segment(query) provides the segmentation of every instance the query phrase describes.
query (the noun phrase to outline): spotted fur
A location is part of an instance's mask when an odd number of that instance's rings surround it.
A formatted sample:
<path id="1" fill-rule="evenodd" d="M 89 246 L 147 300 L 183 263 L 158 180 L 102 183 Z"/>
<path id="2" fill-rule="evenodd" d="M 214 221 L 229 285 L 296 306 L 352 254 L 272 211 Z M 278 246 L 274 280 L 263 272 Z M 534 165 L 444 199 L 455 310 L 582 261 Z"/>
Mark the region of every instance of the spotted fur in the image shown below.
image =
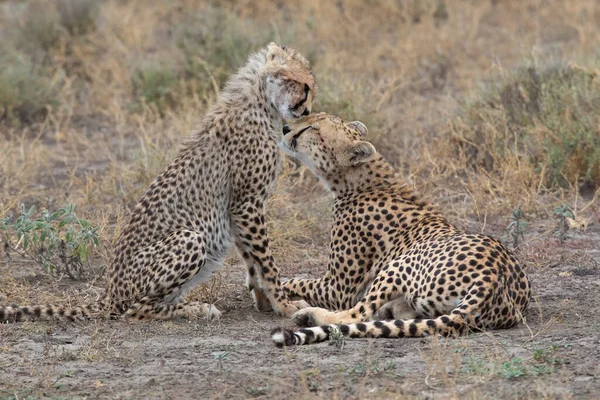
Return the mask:
<path id="1" fill-rule="evenodd" d="M 329 263 L 325 277 L 318 279 L 292 279 L 284 283 L 284 288 L 290 298 L 304 300 L 312 306 L 299 311 L 292 317 L 298 325 L 314 327 L 295 330 L 277 329 L 271 333 L 276 345 L 298 345 L 325 341 L 336 330 L 349 337 L 415 337 L 436 333 L 455 335 L 471 330 L 509 328 L 520 322 L 530 300 L 530 282 L 512 253 L 496 239 L 483 235 L 466 233 L 449 223 L 434 207 L 418 199 L 402 182 L 401 178 L 371 144 L 363 139 L 368 130 L 361 122 L 349 122 L 323 113 L 310 116 L 285 127 L 281 146 L 306 164 L 333 193 L 335 200 Z"/>
<path id="2" fill-rule="evenodd" d="M 21 319 L 27 316 L 35 318 L 62 316 L 86 318 L 95 312 L 103 311 L 113 315 L 125 315 L 139 319 L 150 318 L 164 319 L 178 317 L 219 316 L 220 312 L 212 305 L 184 301 L 185 293 L 199 283 L 208 280 L 219 267 L 234 242 L 247 266 L 248 285 L 259 309 L 272 309 L 281 315 L 290 316 L 299 308 L 290 302 L 281 287 L 278 270 L 271 254 L 265 219 L 265 202 L 274 189 L 281 157 L 277 146 L 283 119 L 292 119 L 309 114 L 316 89 L 316 83 L 308 62 L 297 51 L 271 43 L 268 47 L 250 56 L 248 62 L 228 81 L 217 102 L 185 141 L 178 155 L 152 183 L 134 209 L 130 219 L 121 231 L 108 271 L 106 296 L 99 302 L 89 306 L 69 309 L 51 305 L 26 307 L 12 306 L 0 307 L 0 321 Z"/>

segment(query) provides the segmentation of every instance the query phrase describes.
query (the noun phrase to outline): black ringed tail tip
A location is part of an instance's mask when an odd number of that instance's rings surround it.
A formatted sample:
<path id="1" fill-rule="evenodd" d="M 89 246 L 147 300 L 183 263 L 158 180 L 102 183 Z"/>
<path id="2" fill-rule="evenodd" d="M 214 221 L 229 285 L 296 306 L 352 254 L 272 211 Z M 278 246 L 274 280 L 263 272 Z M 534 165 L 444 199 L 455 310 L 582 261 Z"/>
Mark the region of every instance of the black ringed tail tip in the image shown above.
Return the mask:
<path id="1" fill-rule="evenodd" d="M 293 331 L 283 328 L 276 328 L 271 331 L 271 337 L 276 347 L 280 348 L 285 347 L 290 347 L 298 344 L 296 335 Z"/>

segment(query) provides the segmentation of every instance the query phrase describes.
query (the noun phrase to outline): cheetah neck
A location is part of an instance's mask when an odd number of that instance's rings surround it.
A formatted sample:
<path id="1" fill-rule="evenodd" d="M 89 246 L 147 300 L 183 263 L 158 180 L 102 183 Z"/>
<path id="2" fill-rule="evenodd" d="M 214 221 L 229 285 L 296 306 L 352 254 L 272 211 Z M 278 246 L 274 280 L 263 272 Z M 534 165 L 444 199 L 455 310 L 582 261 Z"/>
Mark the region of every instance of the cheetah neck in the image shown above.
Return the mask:
<path id="1" fill-rule="evenodd" d="M 391 200 L 397 208 L 396 213 L 409 215 L 405 224 L 402 228 L 403 230 L 410 229 L 415 233 L 421 230 L 429 230 L 431 223 L 445 228 L 439 230 L 439 235 L 446 235 L 457 230 L 450 225 L 436 207 L 421 199 L 406 185 L 401 177 L 394 169 L 381 155 L 377 155 L 375 159 L 359 166 L 348 170 L 342 178 L 338 173 L 337 179 L 333 179 L 329 182 L 337 204 L 343 209 L 349 204 L 356 204 L 357 199 L 365 200 L 377 203 L 386 198 Z M 413 213 L 418 210 L 417 216 Z M 335 213 L 336 219 L 340 216 Z"/>
<path id="2" fill-rule="evenodd" d="M 402 180 L 390 164 L 381 155 L 377 155 L 372 161 L 362 164 L 358 166 L 346 169 L 341 173 L 323 177 L 323 181 L 336 198 L 351 196 L 355 194 L 368 192 L 376 190 L 387 189 L 392 188 L 407 199 L 415 199 L 414 194 L 406 186 Z"/>

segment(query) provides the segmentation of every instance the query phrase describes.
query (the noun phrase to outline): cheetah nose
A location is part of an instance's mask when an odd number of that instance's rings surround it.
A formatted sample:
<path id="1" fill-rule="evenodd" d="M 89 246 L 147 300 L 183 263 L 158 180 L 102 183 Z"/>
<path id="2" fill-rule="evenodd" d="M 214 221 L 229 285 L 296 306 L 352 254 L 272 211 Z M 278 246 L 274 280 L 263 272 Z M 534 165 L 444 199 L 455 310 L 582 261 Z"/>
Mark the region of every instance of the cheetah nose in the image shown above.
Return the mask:
<path id="1" fill-rule="evenodd" d="M 303 116 L 307 116 L 310 115 L 310 109 L 306 108 L 304 112 L 302 114 Z"/>
<path id="2" fill-rule="evenodd" d="M 284 125 L 282 129 L 282 131 L 284 135 L 290 132 L 291 130 L 288 125 Z"/>

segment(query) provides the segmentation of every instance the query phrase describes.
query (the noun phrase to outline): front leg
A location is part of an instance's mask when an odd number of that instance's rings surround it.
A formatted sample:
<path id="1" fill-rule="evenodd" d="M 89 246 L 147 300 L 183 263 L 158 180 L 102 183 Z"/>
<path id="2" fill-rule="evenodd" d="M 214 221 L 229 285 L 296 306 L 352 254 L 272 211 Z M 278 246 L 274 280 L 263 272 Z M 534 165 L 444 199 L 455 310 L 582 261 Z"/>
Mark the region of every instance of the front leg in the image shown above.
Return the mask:
<path id="1" fill-rule="evenodd" d="M 290 302 L 282 288 L 278 269 L 275 265 L 269 246 L 269 242 L 264 215 L 264 207 L 259 204 L 248 204 L 232 212 L 232 220 L 236 234 L 236 242 L 239 251 L 247 267 L 249 289 L 253 290 L 253 296 L 259 309 L 268 309 L 268 305 L 277 313 L 283 316 L 290 316 L 299 309 Z"/>
<path id="2" fill-rule="evenodd" d="M 247 254 L 243 252 L 245 245 L 238 236 L 236 239 L 236 246 L 246 266 L 246 285 L 253 300 L 256 309 L 263 312 L 272 310 L 271 304 L 268 298 L 267 298 L 258 281 L 257 271 L 257 263 Z"/>
<path id="3" fill-rule="evenodd" d="M 344 311 L 332 312 L 322 308 L 314 307 L 304 308 L 292 316 L 295 323 L 300 326 L 314 326 L 332 324 L 354 324 L 369 321 L 375 313 L 385 304 L 396 299 L 402 295 L 400 285 L 385 283 L 388 281 L 394 282 L 401 277 L 397 268 L 391 267 L 389 263 L 378 274 L 366 295 L 353 307 Z"/>
<path id="4" fill-rule="evenodd" d="M 305 300 L 310 306 L 317 307 L 322 307 L 331 310 L 339 309 L 341 304 L 338 300 L 333 289 L 329 284 L 329 280 L 325 278 L 319 279 L 314 279 L 294 278 L 283 282 L 282 286 L 289 299 L 294 300 Z"/>

